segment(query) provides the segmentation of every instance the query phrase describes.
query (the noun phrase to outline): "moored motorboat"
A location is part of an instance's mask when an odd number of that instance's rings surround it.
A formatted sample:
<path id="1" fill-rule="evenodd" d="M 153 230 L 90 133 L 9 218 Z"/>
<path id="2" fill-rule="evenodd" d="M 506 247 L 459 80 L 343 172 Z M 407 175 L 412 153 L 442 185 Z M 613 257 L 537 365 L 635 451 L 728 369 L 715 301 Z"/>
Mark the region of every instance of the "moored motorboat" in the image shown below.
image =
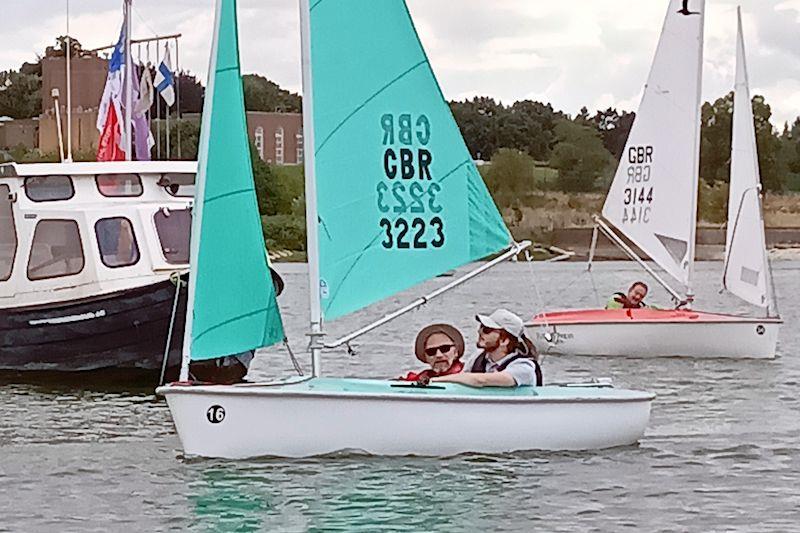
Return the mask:
<path id="1" fill-rule="evenodd" d="M 188 274 L 190 212 L 196 161 L 121 161 L 76 163 L 12 164 L 0 165 L 0 370 L 29 371 L 82 371 L 114 368 L 161 369 L 179 278 Z M 168 363 L 171 368 L 179 366 L 186 289 L 181 290 Z"/>

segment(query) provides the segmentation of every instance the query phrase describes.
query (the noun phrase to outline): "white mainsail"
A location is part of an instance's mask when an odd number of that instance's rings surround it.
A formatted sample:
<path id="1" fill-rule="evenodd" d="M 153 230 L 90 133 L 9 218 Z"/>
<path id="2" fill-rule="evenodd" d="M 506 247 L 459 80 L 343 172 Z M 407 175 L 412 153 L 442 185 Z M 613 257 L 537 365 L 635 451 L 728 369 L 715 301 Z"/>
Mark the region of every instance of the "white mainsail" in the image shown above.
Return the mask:
<path id="1" fill-rule="evenodd" d="M 723 282 L 726 289 L 749 303 L 765 308 L 769 306 L 769 273 L 760 197 L 760 180 L 756 139 L 745 54 L 740 10 L 738 14 L 737 60 L 734 103 L 727 233 L 726 244 L 726 260 Z"/>
<path id="2" fill-rule="evenodd" d="M 689 289 L 693 263 L 699 162 L 699 130 L 705 0 L 670 0 L 662 32 L 640 106 L 619 165 L 601 213 L 605 218 L 669 274 Z"/>

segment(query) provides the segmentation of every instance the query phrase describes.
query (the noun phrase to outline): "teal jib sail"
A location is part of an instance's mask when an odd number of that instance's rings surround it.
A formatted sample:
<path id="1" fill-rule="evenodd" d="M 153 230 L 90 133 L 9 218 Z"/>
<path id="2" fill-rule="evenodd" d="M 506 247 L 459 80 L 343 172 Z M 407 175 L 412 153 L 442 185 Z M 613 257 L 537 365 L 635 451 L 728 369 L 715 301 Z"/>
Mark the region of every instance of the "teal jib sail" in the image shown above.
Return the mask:
<path id="1" fill-rule="evenodd" d="M 245 117 L 242 82 L 240 72 L 235 0 L 218 0 L 214 38 L 202 120 L 196 193 L 193 213 L 189 309 L 191 313 L 191 341 L 189 352 L 192 360 L 203 360 L 237 353 L 273 344 L 283 339 L 283 327 L 269 270 L 255 192 Z"/>
<path id="2" fill-rule="evenodd" d="M 513 241 L 471 158 L 449 108 L 441 92 L 403 0 L 311 0 L 311 61 L 314 110 L 315 162 L 319 224 L 320 286 L 323 315 L 327 320 L 350 313 L 443 272 L 507 248 Z"/>

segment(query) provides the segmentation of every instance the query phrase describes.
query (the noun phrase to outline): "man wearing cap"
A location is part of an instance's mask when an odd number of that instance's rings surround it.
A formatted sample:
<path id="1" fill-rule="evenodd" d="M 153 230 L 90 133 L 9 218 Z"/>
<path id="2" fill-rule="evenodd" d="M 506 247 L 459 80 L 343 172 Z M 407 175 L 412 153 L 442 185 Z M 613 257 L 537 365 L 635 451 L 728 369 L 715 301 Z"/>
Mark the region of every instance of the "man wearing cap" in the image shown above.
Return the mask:
<path id="1" fill-rule="evenodd" d="M 431 381 L 452 382 L 478 387 L 491 386 L 505 387 L 538 386 L 542 384 L 541 371 L 536 361 L 532 345 L 524 335 L 524 325 L 522 319 L 508 310 L 498 309 L 490 315 L 477 315 L 476 320 L 480 323 L 477 345 L 482 351 L 466 362 L 462 373 L 437 377 Z"/>

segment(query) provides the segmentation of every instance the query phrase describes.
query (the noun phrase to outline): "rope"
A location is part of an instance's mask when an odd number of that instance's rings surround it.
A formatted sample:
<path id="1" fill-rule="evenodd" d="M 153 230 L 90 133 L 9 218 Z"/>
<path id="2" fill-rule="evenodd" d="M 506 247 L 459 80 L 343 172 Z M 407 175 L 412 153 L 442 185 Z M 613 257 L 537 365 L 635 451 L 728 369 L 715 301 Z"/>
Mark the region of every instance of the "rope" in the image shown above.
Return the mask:
<path id="1" fill-rule="evenodd" d="M 595 281 L 591 268 L 589 268 L 585 271 L 588 273 L 594 294 L 597 307 L 603 307 Z"/>
<path id="2" fill-rule="evenodd" d="M 174 272 L 170 274 L 170 281 L 176 286 L 172 311 L 165 349 L 162 364 L 161 372 L 159 382 L 159 386 L 164 384 L 165 376 L 172 337 L 179 299 L 180 290 L 186 283 L 181 280 L 179 272 Z"/>
<path id="3" fill-rule="evenodd" d="M 299 376 L 305 376 L 293 352 L 289 343 L 288 338 L 284 337 L 283 343 L 286 348 L 293 366 L 295 370 Z"/>

